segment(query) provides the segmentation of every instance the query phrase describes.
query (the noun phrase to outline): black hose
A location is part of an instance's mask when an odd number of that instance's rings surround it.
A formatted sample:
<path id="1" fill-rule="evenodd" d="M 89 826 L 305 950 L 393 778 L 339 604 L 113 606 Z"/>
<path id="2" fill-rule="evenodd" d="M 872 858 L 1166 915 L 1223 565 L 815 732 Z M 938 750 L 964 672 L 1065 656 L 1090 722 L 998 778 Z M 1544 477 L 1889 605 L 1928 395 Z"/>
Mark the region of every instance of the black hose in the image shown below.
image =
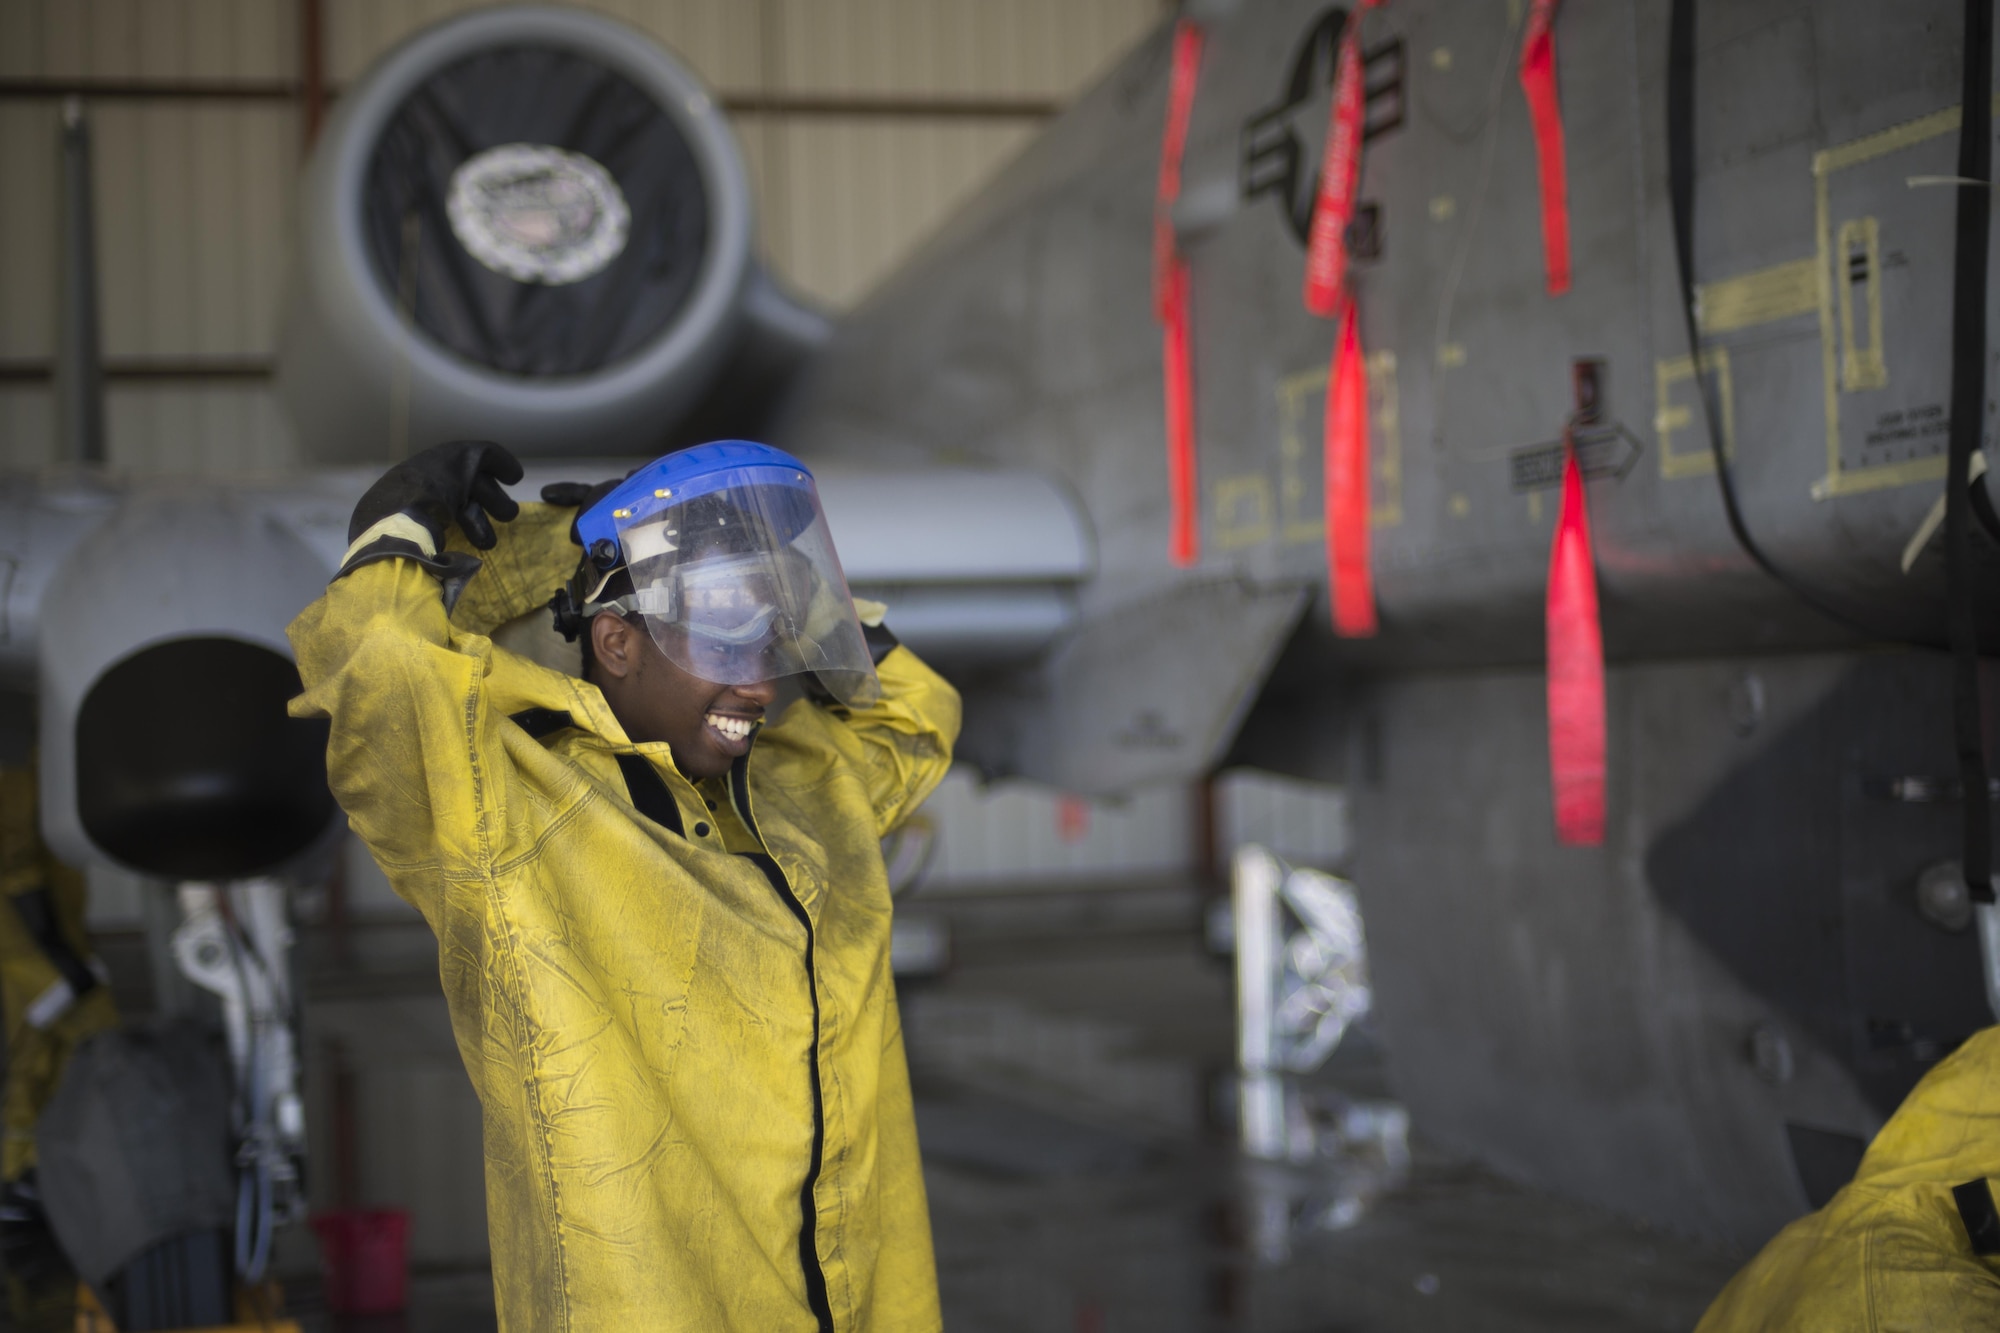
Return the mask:
<path id="1" fill-rule="evenodd" d="M 1827 619 L 1866 639 L 1910 643 L 1910 636 L 1877 628 L 1783 568 L 1765 551 L 1746 525 L 1719 425 L 1719 414 L 1701 367 L 1701 345 L 1696 314 L 1693 252 L 1694 152 L 1695 0 L 1673 0 L 1670 12 L 1667 90 L 1667 151 L 1672 218 L 1681 298 L 1694 383 L 1701 406 L 1716 477 L 1729 527 L 1738 545 L 1764 573 Z M 1942 647 L 1942 642 L 1919 643 L 1923 646 Z"/>
<path id="2" fill-rule="evenodd" d="M 1954 729 L 1962 798 L 1963 874 L 1974 901 L 1993 902 L 1991 828 L 1980 687 L 1977 594 L 1972 558 L 1973 490 L 1970 477 L 1971 456 L 1980 446 L 1984 421 L 1991 150 L 1992 0 L 1966 0 L 1964 7 L 1964 54 L 1958 176 L 1971 183 L 1957 186 L 1952 317 L 1952 381 L 1945 524 L 1948 623 L 1953 662 Z"/>
<path id="3" fill-rule="evenodd" d="M 1997 514 L 1989 493 L 1986 473 L 1982 473 L 1977 481 L 1969 485 L 1970 500 L 1973 514 L 1987 535 L 1996 545 L 2000 545 L 2000 513 Z"/>

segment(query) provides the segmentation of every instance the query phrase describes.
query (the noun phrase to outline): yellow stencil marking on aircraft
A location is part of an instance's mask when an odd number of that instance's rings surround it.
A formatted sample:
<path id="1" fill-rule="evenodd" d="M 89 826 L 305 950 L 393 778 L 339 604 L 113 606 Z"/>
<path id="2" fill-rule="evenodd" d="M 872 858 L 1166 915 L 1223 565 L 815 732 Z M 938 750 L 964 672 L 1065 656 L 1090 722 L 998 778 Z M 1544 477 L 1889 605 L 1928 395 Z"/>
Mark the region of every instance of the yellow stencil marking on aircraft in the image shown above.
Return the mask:
<path id="1" fill-rule="evenodd" d="M 1836 247 L 1836 264 L 1842 275 L 1839 284 L 1840 325 L 1842 340 L 1842 388 L 1849 392 L 1887 387 L 1888 377 L 1882 349 L 1882 317 L 1878 220 L 1872 216 L 1842 223 Z M 1869 336 L 1867 346 L 1857 347 L 1854 329 L 1854 265 L 1861 264 L 1865 288 Z"/>
<path id="2" fill-rule="evenodd" d="M 1886 365 L 1882 365 L 1879 325 L 1874 324 L 1879 297 L 1870 292 L 1873 365 L 1858 357 L 1855 366 L 1863 383 L 1848 383 L 1843 374 L 1845 357 L 1837 356 L 1843 328 L 1836 321 L 1833 289 L 1835 240 L 1830 221 L 1829 176 L 1960 129 L 1962 121 L 1961 109 L 1951 107 L 1815 153 L 1812 161 L 1815 189 L 1816 281 L 1821 334 L 1827 473 L 1809 489 L 1814 500 L 1940 480 L 1948 470 L 1944 454 L 1858 469 L 1844 469 L 1840 455 L 1839 398 L 1841 389 L 1886 387 Z M 1851 223 L 1842 226 L 1843 299 L 1850 300 L 1844 268 L 1848 254 L 1844 245 Z M 1869 255 L 1869 280 L 1872 286 L 1879 266 L 1874 254 Z M 1880 383 L 1866 383 L 1877 366 L 1882 370 Z M 1994 96 L 1993 106 L 2000 111 L 2000 95 Z M 1850 335 L 1844 345 L 1851 351 L 1854 343 Z"/>
<path id="3" fill-rule="evenodd" d="M 1718 334 L 1814 312 L 1817 308 L 1816 260 L 1808 256 L 1733 277 L 1697 286 L 1697 313 L 1702 334 Z"/>
<path id="4" fill-rule="evenodd" d="M 1685 356 L 1656 361 L 1656 411 L 1654 425 L 1659 447 L 1661 478 L 1676 479 L 1713 473 L 1714 467 L 1713 452 L 1706 446 L 1676 452 L 1672 443 L 1675 432 L 1693 429 L 1701 386 L 1696 382 L 1693 359 Z M 1702 349 L 1701 373 L 1714 376 L 1724 451 L 1732 460 L 1735 452 L 1733 382 L 1727 348 L 1716 346 Z M 1682 382 L 1690 386 L 1686 403 L 1675 403 L 1673 389 Z"/>
<path id="5" fill-rule="evenodd" d="M 1279 527 L 1284 545 L 1324 541 L 1323 496 L 1309 491 L 1305 474 L 1306 436 L 1303 426 L 1310 399 L 1319 395 L 1322 412 L 1328 373 L 1324 368 L 1291 375 L 1277 385 L 1280 414 Z M 1402 523 L 1402 443 L 1396 354 L 1386 349 L 1365 355 L 1364 363 L 1367 379 L 1374 489 L 1370 514 L 1370 528 L 1392 527 Z"/>
<path id="6" fill-rule="evenodd" d="M 1373 456 L 1376 479 L 1380 484 L 1380 502 L 1371 504 L 1370 527 L 1377 528 L 1394 526 L 1402 522 L 1402 448 L 1396 354 L 1387 349 L 1366 355 L 1365 361 L 1368 385 L 1370 415 L 1375 431 Z"/>
<path id="7" fill-rule="evenodd" d="M 1816 311 L 1821 331 L 1827 474 L 1810 489 L 1815 499 L 1941 479 L 1946 468 L 1942 456 L 1844 471 L 1839 444 L 1839 393 L 1886 388 L 1889 378 L 1884 354 L 1879 223 L 1873 216 L 1842 222 L 1835 237 L 1830 221 L 1828 176 L 1958 130 L 1963 117 L 1954 106 L 1814 154 L 1816 252 L 1811 258 L 1789 261 L 1696 287 L 1699 331 L 1711 337 Z M 1689 477 L 1713 472 L 1713 457 L 1706 449 L 1674 453 L 1671 436 L 1692 424 L 1689 408 L 1669 403 L 1670 387 L 1693 376 L 1688 357 L 1657 362 L 1658 402 L 1656 416 L 1663 478 Z M 1726 355 L 1714 347 L 1703 352 L 1703 370 L 1718 375 L 1718 392 L 1726 403 L 1732 398 Z M 1853 274 L 1863 273 L 1867 341 L 1857 342 Z M 1734 455 L 1733 408 L 1724 407 L 1725 449 Z"/>
<path id="8" fill-rule="evenodd" d="M 1812 164 L 1813 175 L 1821 178 L 1833 172 L 1846 169 L 1908 147 L 1936 136 L 1957 131 L 1963 121 L 1960 107 L 1950 107 L 1815 153 Z M 2000 97 L 1995 97 L 1995 105 L 2000 108 Z"/>
<path id="9" fill-rule="evenodd" d="M 1309 517 L 1306 505 L 1306 433 L 1302 424 L 1306 415 L 1306 398 L 1326 392 L 1326 370 L 1302 370 L 1278 381 L 1278 520 L 1287 547 L 1326 539 L 1326 519 Z"/>
<path id="10" fill-rule="evenodd" d="M 1325 539 L 1323 507 L 1309 508 L 1304 470 L 1305 436 L 1302 425 L 1309 397 L 1324 393 L 1329 372 L 1323 368 L 1291 375 L 1280 382 L 1277 389 L 1280 411 L 1280 517 L 1282 540 L 1287 546 Z"/>
<path id="11" fill-rule="evenodd" d="M 1942 481 L 1947 473 L 1947 458 L 1943 453 L 1935 456 L 1853 470 L 1837 471 L 1813 484 L 1810 493 L 1814 500 L 1921 483 Z"/>
<path id="12" fill-rule="evenodd" d="M 1215 485 L 1216 526 L 1214 544 L 1219 550 L 1235 550 L 1264 543 L 1272 537 L 1274 530 L 1269 481 L 1263 473 L 1249 473 L 1219 479 Z"/>

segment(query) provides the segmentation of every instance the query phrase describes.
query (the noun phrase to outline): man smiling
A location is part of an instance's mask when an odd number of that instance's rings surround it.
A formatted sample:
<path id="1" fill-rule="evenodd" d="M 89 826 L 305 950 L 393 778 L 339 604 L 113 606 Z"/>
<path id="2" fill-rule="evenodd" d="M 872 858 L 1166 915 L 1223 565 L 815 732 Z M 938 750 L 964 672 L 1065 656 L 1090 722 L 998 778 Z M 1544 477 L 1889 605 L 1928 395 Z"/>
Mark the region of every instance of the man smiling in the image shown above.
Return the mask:
<path id="1" fill-rule="evenodd" d="M 668 455 L 610 486 L 545 488 L 554 504 L 518 506 L 502 491 L 522 470 L 498 445 L 460 441 L 393 467 L 357 505 L 341 574 L 290 629 L 306 688 L 293 712 L 331 718 L 328 776 L 354 827 L 396 887 L 432 924 L 459 1047 L 483 1105 L 489 1228 L 502 1329 L 932 1330 L 940 1325 L 929 1229 L 889 959 L 890 898 L 878 844 L 943 777 L 959 722 L 956 693 L 882 629 L 859 624 L 807 468 L 769 447 L 728 441 Z M 559 629 L 581 641 L 581 680 L 495 647 L 491 631 L 542 603 L 568 575 L 553 603 Z"/>

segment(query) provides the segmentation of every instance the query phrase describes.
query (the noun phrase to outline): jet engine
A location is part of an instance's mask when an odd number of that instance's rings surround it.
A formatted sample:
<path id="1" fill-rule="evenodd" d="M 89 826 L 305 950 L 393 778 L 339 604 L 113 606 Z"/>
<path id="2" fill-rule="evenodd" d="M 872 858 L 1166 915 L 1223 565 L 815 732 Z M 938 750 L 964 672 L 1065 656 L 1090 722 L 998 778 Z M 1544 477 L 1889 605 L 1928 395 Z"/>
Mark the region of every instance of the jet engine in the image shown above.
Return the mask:
<path id="1" fill-rule="evenodd" d="M 758 399 L 824 335 L 824 320 L 778 293 L 753 260 L 753 209 L 743 159 L 720 110 L 700 83 L 656 43 L 617 22 L 580 11 L 525 7 L 477 11 L 434 26 L 395 49 L 338 100 L 303 179 L 299 248 L 280 341 L 280 388 L 307 453 L 319 462 L 394 457 L 452 436 L 492 436 L 522 454 L 656 454 L 677 441 L 673 429 L 708 398 Z"/>

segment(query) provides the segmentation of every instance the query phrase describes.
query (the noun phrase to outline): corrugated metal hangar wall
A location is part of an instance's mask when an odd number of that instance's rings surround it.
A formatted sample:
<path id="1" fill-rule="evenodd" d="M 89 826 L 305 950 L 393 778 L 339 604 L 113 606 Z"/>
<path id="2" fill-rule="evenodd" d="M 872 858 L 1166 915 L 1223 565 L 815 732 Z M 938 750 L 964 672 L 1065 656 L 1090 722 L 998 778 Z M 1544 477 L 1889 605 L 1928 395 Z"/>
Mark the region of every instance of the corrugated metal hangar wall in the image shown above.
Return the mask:
<path id="1" fill-rule="evenodd" d="M 297 460 L 288 425 L 271 391 L 270 368 L 292 228 L 295 185 L 308 134 L 312 47 L 317 46 L 320 84 L 329 98 L 413 30 L 472 6 L 470 0 L 0 0 L 0 404 L 0 467 L 38 466 L 54 451 L 49 371 L 56 316 L 56 148 L 61 94 L 82 91 L 92 117 L 110 455 L 113 465 L 144 474 L 285 470 Z M 1162 0 L 616 0 L 594 6 L 655 36 L 706 81 L 731 114 L 753 174 L 766 259 L 795 290 L 838 311 L 865 293 L 1101 69 L 1161 17 Z"/>

